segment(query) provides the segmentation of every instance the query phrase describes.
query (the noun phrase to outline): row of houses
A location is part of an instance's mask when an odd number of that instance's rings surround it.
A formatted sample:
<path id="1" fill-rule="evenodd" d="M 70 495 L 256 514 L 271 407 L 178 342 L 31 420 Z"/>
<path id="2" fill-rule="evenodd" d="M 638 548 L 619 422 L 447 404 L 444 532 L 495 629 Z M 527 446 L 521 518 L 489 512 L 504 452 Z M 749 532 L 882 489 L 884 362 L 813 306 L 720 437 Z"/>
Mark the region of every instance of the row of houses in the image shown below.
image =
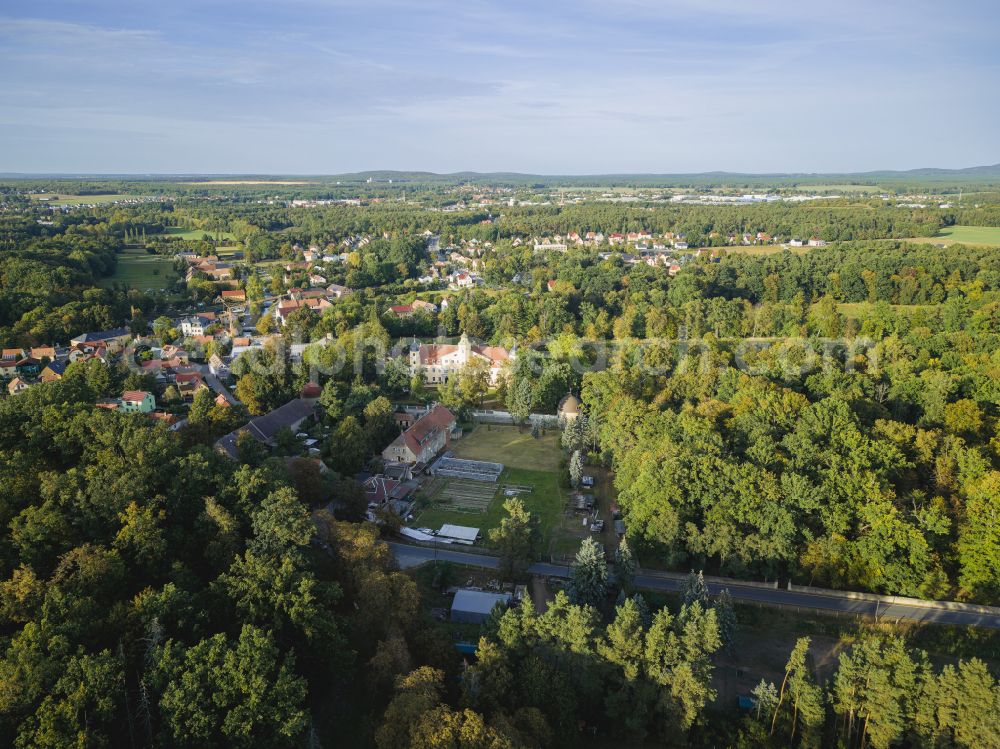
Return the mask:
<path id="1" fill-rule="evenodd" d="M 0 351 L 0 374 L 10 395 L 16 395 L 39 383 L 61 380 L 68 365 L 75 362 L 95 358 L 106 362 L 122 351 L 133 336 L 129 328 L 115 328 L 103 331 L 85 333 L 73 338 L 68 346 L 51 345 L 26 348 L 8 348 Z"/>

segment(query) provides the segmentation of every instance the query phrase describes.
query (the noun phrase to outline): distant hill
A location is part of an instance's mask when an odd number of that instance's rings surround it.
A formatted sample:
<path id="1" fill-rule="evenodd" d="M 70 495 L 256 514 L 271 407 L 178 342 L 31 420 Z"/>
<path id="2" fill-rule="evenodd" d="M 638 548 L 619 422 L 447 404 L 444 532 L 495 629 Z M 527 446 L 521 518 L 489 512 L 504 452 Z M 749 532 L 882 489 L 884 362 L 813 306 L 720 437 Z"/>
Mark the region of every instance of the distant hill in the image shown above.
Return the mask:
<path id="1" fill-rule="evenodd" d="M 550 186 L 607 187 L 611 186 L 704 188 L 709 187 L 759 188 L 768 187 L 807 187 L 811 185 L 857 185 L 878 186 L 895 190 L 925 186 L 936 190 L 959 189 L 966 187 L 1000 187 L 1000 164 L 955 169 L 933 168 L 836 173 L 745 173 L 721 171 L 667 174 L 634 174 L 548 175 L 510 172 L 482 172 L 466 171 L 444 174 L 424 171 L 376 170 L 331 175 L 195 174 L 46 174 L 0 173 L 0 179 L 9 180 L 57 179 L 62 180 L 117 180 L 131 182 L 156 182 L 161 181 L 181 183 L 211 180 L 305 180 L 319 184 L 340 183 L 345 185 L 369 182 L 403 184 L 432 184 L 449 185 L 469 183 L 546 187 Z"/>
<path id="2" fill-rule="evenodd" d="M 964 185 L 1000 185 L 1000 164 L 957 169 L 923 168 L 908 170 L 884 170 L 848 173 L 744 173 L 720 171 L 670 174 L 634 174 L 548 175 L 511 172 L 482 172 L 466 171 L 451 173 L 438 173 L 423 171 L 374 170 L 313 178 L 348 183 L 378 182 L 384 183 L 443 184 L 479 183 L 492 184 L 553 186 L 628 186 L 696 187 L 729 186 L 762 187 L 772 185 L 776 187 L 841 184 L 878 185 L 896 189 L 906 185 L 918 186 L 924 184 L 938 188 L 949 185 L 960 187 Z"/>

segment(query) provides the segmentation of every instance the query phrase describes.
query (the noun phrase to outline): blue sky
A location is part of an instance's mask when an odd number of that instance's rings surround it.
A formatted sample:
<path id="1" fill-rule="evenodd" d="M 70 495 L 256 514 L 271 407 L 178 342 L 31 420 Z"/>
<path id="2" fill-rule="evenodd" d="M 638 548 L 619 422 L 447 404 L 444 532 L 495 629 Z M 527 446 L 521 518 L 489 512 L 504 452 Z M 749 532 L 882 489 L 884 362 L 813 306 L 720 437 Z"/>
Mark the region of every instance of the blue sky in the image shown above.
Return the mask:
<path id="1" fill-rule="evenodd" d="M 171 0 L 163 2 L 51 0 L 6 0 L 0 7 L 0 171 L 326 174 L 367 169 L 515 171 L 556 174 L 708 171 L 844 171 L 931 166 L 956 167 L 1000 163 L 1000 2 L 990 1 L 811 0 L 573 0 L 493 1 L 391 0 Z"/>

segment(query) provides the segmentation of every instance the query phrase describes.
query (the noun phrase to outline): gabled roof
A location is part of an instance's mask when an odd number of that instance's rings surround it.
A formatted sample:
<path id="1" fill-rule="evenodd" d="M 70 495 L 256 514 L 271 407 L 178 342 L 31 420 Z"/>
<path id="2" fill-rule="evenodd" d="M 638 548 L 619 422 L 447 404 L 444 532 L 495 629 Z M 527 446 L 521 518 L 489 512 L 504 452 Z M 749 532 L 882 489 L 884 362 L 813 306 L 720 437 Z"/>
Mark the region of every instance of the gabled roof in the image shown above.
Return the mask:
<path id="1" fill-rule="evenodd" d="M 103 341 L 126 336 L 131 336 L 130 330 L 124 326 L 103 331 L 85 333 L 73 339 L 73 342 L 90 342 Z"/>
<path id="2" fill-rule="evenodd" d="M 68 360 L 54 360 L 47 365 L 47 369 L 59 375 L 63 375 L 68 365 Z"/>
<path id="3" fill-rule="evenodd" d="M 215 444 L 216 448 L 223 450 L 234 459 L 238 457 L 238 452 L 236 447 L 238 435 L 242 432 L 247 432 L 258 441 L 267 444 L 271 444 L 278 432 L 285 427 L 291 427 L 314 413 L 316 400 L 300 398 L 295 399 L 268 413 L 253 419 L 246 425 L 220 438 Z"/>
<path id="4" fill-rule="evenodd" d="M 431 411 L 421 417 L 399 436 L 393 444 L 400 440 L 407 446 L 414 455 L 419 455 L 425 442 L 432 436 L 443 429 L 449 429 L 455 424 L 455 416 L 446 408 L 439 404 L 433 407 Z"/>
<path id="5" fill-rule="evenodd" d="M 122 396 L 122 401 L 129 402 L 142 402 L 146 397 L 152 395 L 146 391 L 125 391 Z"/>

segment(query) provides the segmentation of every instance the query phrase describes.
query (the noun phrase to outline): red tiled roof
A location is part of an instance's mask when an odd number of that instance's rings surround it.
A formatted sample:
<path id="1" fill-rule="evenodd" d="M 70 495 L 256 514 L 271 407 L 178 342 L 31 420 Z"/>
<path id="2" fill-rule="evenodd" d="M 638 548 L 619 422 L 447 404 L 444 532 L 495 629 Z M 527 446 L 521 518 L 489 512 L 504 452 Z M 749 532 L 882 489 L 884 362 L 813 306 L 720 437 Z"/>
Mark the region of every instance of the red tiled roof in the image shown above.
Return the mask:
<path id="1" fill-rule="evenodd" d="M 429 436 L 442 429 L 449 428 L 455 421 L 454 415 L 444 406 L 436 405 L 431 411 L 419 419 L 404 432 L 402 436 L 405 442 L 414 455 L 419 455 L 423 444 Z"/>
<path id="2" fill-rule="evenodd" d="M 420 363 L 425 366 L 437 364 L 444 356 L 455 352 L 459 348 L 455 345 L 447 344 L 422 344 L 419 351 Z"/>
<path id="3" fill-rule="evenodd" d="M 125 391 L 122 396 L 122 401 L 133 402 L 142 402 L 149 393 L 145 391 Z"/>

